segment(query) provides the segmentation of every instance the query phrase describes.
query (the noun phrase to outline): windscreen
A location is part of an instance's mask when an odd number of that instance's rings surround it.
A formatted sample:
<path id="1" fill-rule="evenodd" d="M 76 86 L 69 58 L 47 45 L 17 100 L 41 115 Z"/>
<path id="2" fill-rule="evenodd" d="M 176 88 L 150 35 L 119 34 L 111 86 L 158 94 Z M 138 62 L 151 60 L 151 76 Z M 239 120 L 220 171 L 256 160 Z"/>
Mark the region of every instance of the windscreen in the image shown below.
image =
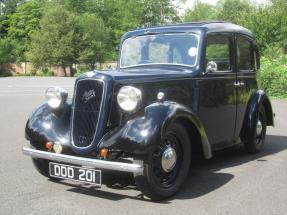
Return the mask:
<path id="1" fill-rule="evenodd" d="M 172 64 L 179 65 L 194 66 L 197 60 L 199 39 L 198 35 L 194 34 L 159 34 L 157 35 L 149 35 L 133 37 L 129 38 L 124 41 L 122 46 L 120 64 L 122 68 L 144 65 L 163 64 Z"/>

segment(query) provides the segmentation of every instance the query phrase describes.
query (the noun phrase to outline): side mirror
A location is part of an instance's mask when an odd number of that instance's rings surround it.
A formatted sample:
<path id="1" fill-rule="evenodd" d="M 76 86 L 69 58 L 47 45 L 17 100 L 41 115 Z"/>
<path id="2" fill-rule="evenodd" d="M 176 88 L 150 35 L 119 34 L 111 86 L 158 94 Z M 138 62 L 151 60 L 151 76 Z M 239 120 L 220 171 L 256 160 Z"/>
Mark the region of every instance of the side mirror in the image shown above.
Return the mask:
<path id="1" fill-rule="evenodd" d="M 212 61 L 209 61 L 207 64 L 205 74 L 210 73 L 216 72 L 218 70 L 218 66 L 217 66 L 216 62 Z"/>

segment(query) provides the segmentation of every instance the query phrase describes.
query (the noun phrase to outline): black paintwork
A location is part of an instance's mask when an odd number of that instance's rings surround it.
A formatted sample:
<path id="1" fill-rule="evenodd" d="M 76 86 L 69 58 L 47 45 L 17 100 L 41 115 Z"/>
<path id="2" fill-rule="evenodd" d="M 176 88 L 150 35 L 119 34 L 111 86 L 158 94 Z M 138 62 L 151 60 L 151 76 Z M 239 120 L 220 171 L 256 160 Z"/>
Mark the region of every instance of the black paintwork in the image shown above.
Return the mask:
<path id="1" fill-rule="evenodd" d="M 70 126 L 71 106 L 71 102 L 67 102 L 63 109 L 62 109 L 60 113 L 54 113 L 52 109 L 48 106 L 47 102 L 43 104 L 35 110 L 29 118 L 26 124 L 25 132 L 26 136 L 26 139 L 30 141 L 31 145 L 35 148 L 43 150 L 45 149 L 45 143 L 51 141 L 57 142 L 61 142 L 64 147 L 66 153 L 71 153 L 69 138 L 70 140 Z"/>
<path id="2" fill-rule="evenodd" d="M 40 106 L 30 117 L 26 126 L 26 134 L 27 138 L 35 148 L 44 149 L 45 141 L 55 141 L 60 142 L 64 145 L 65 153 L 76 154 L 91 156 L 101 148 L 107 148 L 113 151 L 117 151 L 134 155 L 144 155 L 159 144 L 167 126 L 178 120 L 184 120 L 194 125 L 200 136 L 204 156 L 209 159 L 212 155 L 212 150 L 220 149 L 248 139 L 248 129 L 254 127 L 258 106 L 264 105 L 267 115 L 267 125 L 274 125 L 272 108 L 269 99 L 263 91 L 257 89 L 256 78 L 256 71 L 240 72 L 236 68 L 235 39 L 236 34 L 246 35 L 256 48 L 253 36 L 249 30 L 233 24 L 216 22 L 217 23 L 197 23 L 173 25 L 160 27 L 140 29 L 129 32 L 123 36 L 122 41 L 130 37 L 148 34 L 193 32 L 200 35 L 199 59 L 195 67 L 164 65 L 141 66 L 123 70 L 119 67 L 117 71 L 98 71 L 80 76 L 76 81 L 87 79 L 100 79 L 105 81 L 104 107 L 101 113 L 99 122 L 100 130 L 98 135 L 91 147 L 84 149 L 75 148 L 70 143 L 71 119 L 73 104 L 69 103 L 58 113 L 53 112 L 47 104 Z M 214 33 L 228 33 L 233 38 L 232 71 L 228 72 L 204 74 L 205 68 L 205 47 L 207 35 Z M 140 89 L 143 94 L 142 104 L 134 113 L 125 113 L 119 107 L 116 101 L 116 96 L 119 88 L 126 85 L 131 85 Z M 165 92 L 165 101 L 157 101 L 157 92 Z M 239 81 L 245 82 L 245 87 L 235 88 L 234 83 Z"/>

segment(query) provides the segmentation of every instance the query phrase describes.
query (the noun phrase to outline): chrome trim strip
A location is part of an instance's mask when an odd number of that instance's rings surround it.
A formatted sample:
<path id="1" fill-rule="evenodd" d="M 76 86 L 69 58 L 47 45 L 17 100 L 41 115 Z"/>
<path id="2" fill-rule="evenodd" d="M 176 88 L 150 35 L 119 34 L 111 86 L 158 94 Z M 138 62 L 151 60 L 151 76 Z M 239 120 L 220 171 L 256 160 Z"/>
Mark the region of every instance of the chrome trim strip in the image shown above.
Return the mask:
<path id="1" fill-rule="evenodd" d="M 72 122 L 71 129 L 71 142 L 72 146 L 78 149 L 86 149 L 92 146 L 93 143 L 95 139 L 97 132 L 99 124 L 99 122 L 101 114 L 103 103 L 106 90 L 106 84 L 104 80 L 96 78 L 84 78 L 86 79 L 79 80 L 77 81 L 74 92 L 72 110 L 72 117 L 71 124 Z M 97 124 L 94 135 L 93 139 L 89 145 L 84 147 L 80 147 L 75 145 L 74 142 L 73 133 L 74 117 L 75 103 L 75 99 L 77 95 L 77 89 L 78 83 L 86 80 L 90 80 L 99 81 L 103 83 L 103 90 L 101 102 L 100 106 L 99 115 L 97 120 Z"/>
<path id="2" fill-rule="evenodd" d="M 24 155 L 28 155 L 32 157 L 33 158 L 38 158 L 45 159 L 53 161 L 61 162 L 69 164 L 80 165 L 88 167 L 92 167 L 100 169 L 111 170 L 119 171 L 123 172 L 140 173 L 143 171 L 143 166 L 139 164 L 110 161 L 95 159 L 80 157 L 68 155 L 60 154 L 53 153 L 44 151 L 27 148 L 24 147 L 22 150 Z"/>

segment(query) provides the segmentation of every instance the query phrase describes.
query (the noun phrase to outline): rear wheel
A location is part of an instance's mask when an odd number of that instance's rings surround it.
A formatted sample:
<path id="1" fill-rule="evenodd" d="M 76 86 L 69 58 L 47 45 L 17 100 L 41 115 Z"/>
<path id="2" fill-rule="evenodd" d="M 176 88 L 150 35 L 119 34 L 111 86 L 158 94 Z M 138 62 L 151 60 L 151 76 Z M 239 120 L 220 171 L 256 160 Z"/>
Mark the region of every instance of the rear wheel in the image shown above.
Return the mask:
<path id="1" fill-rule="evenodd" d="M 258 111 L 256 119 L 256 124 L 255 122 L 254 126 L 250 132 L 250 139 L 245 143 L 245 147 L 248 153 L 256 153 L 260 152 L 264 144 L 266 135 L 266 118 L 265 109 L 261 106 L 260 106 Z"/>
<path id="2" fill-rule="evenodd" d="M 179 189 L 182 184 L 186 178 L 188 174 L 190 165 L 190 145 L 189 136 L 185 129 L 182 125 L 178 124 L 172 124 L 167 130 L 164 135 L 163 139 L 161 143 L 155 150 L 150 153 L 145 161 L 142 161 L 144 168 L 143 173 L 135 175 L 135 180 L 136 184 L 143 194 L 156 201 L 162 200 L 175 194 Z"/>

